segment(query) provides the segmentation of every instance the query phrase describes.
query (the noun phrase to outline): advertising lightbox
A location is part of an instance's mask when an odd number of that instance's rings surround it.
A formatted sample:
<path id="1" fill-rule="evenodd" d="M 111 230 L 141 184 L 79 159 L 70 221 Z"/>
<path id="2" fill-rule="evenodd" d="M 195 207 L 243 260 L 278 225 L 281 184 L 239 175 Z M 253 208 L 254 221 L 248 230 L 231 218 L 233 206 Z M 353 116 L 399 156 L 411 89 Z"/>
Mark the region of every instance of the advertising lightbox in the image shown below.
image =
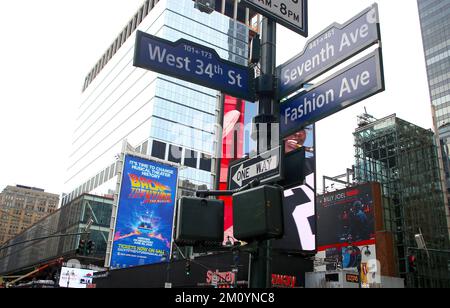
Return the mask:
<path id="1" fill-rule="evenodd" d="M 111 268 L 123 268 L 158 263 L 168 259 L 171 249 L 174 209 L 176 198 L 178 174 L 178 169 L 173 166 L 142 158 L 129 155 L 125 155 L 124 165 L 118 202 L 118 209 L 113 241 L 110 264 Z"/>
<path id="2" fill-rule="evenodd" d="M 316 194 L 315 163 L 315 138 L 314 125 L 311 125 L 287 137 L 283 140 L 284 146 L 284 181 L 280 182 L 285 189 L 283 202 L 285 234 L 282 239 L 273 241 L 273 247 L 278 250 L 287 252 L 300 253 L 315 253 L 316 249 L 316 228 L 315 205 Z"/>

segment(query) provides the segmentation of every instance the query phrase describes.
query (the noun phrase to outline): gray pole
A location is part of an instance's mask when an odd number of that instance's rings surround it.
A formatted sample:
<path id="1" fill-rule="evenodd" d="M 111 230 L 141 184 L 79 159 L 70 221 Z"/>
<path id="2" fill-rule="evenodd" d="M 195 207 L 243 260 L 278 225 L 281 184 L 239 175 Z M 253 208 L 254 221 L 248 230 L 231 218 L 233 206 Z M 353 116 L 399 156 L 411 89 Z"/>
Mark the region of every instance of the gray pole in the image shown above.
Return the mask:
<path id="1" fill-rule="evenodd" d="M 261 75 L 258 80 L 259 114 L 254 120 L 256 130 L 257 144 L 257 150 L 259 154 L 272 148 L 272 146 L 278 146 L 278 135 L 272 136 L 272 124 L 279 122 L 275 115 L 277 114 L 275 98 L 275 84 L 274 80 L 276 60 L 276 23 L 272 20 L 265 18 L 263 19 L 261 49 L 261 59 L 260 63 L 261 69 Z M 256 252 L 251 254 L 250 274 L 249 281 L 250 288 L 271 288 L 271 241 L 258 241 Z"/>

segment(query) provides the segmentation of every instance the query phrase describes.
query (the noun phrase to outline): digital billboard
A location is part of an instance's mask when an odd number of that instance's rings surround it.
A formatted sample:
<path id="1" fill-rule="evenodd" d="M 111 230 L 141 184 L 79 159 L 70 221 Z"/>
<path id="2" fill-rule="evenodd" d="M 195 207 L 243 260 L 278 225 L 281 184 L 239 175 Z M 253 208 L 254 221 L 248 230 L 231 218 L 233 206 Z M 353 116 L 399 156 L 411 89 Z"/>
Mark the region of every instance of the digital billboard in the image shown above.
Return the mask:
<path id="1" fill-rule="evenodd" d="M 366 184 L 326 194 L 318 197 L 317 212 L 318 234 L 318 244 L 320 248 L 346 245 L 349 243 L 358 243 L 362 242 L 367 245 L 373 244 L 375 240 L 375 204 L 371 184 Z"/>
<path id="2" fill-rule="evenodd" d="M 130 155 L 125 155 L 118 205 L 118 209 L 113 241 L 110 265 L 111 268 L 124 268 L 161 262 L 170 255 L 175 201 L 176 197 L 178 174 L 178 169 L 173 166 Z"/>
<path id="3" fill-rule="evenodd" d="M 235 160 L 243 157 L 244 143 L 244 131 L 245 117 L 249 114 L 245 112 L 247 103 L 243 100 L 224 94 L 223 109 L 224 116 L 223 121 L 222 144 L 222 151 L 220 171 L 220 177 L 219 190 L 227 190 L 228 174 L 228 169 L 231 163 Z M 226 242 L 228 236 L 233 239 L 233 222 L 232 201 L 232 197 L 219 197 L 219 199 L 223 200 L 225 205 L 224 214 L 224 238 Z"/>
<path id="4" fill-rule="evenodd" d="M 316 229 L 315 206 L 316 191 L 315 188 L 315 152 L 314 148 L 315 138 L 314 125 L 311 125 L 287 137 L 283 140 L 284 148 L 284 176 L 285 180 L 280 184 L 285 187 L 283 204 L 284 216 L 285 235 L 282 239 L 273 241 L 273 247 L 278 250 L 290 252 L 309 252 L 314 253 L 316 250 Z"/>
<path id="5" fill-rule="evenodd" d="M 387 235 L 377 235 L 377 230 L 383 230 L 381 222 L 381 192 L 379 183 L 367 183 L 322 195 L 317 198 L 317 219 L 318 251 L 316 258 L 319 262 L 315 271 L 333 271 L 339 268 L 346 270 L 352 270 L 360 275 L 361 287 L 366 287 L 379 281 L 380 273 L 387 273 L 391 259 L 383 256 L 387 250 L 391 251 L 394 247 L 379 248 L 377 242 Z"/>

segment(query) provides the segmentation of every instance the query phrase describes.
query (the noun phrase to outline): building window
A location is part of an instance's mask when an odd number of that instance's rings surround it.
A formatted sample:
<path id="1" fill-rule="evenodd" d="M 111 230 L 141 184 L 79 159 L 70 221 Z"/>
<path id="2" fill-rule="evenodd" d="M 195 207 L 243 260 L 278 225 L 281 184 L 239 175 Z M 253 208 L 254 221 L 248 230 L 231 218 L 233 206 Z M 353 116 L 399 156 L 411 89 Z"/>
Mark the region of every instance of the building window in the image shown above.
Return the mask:
<path id="1" fill-rule="evenodd" d="M 184 165 L 193 168 L 197 168 L 198 152 L 191 150 L 187 149 L 186 148 L 185 153 Z"/>
<path id="2" fill-rule="evenodd" d="M 105 169 L 104 176 L 104 180 L 105 182 L 109 180 L 110 179 L 109 174 L 110 176 L 110 168 L 109 166 Z"/>
<path id="3" fill-rule="evenodd" d="M 105 170 L 101 171 L 99 181 L 99 186 L 103 184 L 104 182 L 104 171 Z"/>
<path id="4" fill-rule="evenodd" d="M 142 149 L 141 153 L 145 155 L 147 155 L 148 147 L 148 140 L 146 141 L 142 144 Z"/>
<path id="5" fill-rule="evenodd" d="M 200 169 L 209 172 L 211 172 L 212 161 L 211 160 L 211 156 L 202 153 L 200 160 Z"/>
<path id="6" fill-rule="evenodd" d="M 170 145 L 169 152 L 168 160 L 175 163 L 179 163 L 180 165 L 181 161 L 182 149 L 183 148 L 172 145 Z"/>
<path id="7" fill-rule="evenodd" d="M 153 143 L 152 148 L 152 152 L 151 156 L 161 159 L 165 159 L 166 144 L 165 143 L 154 140 Z"/>
<path id="8" fill-rule="evenodd" d="M 110 166 L 110 170 L 109 179 L 113 178 L 115 174 L 114 172 L 115 170 L 115 163 L 114 163 Z"/>
<path id="9" fill-rule="evenodd" d="M 99 174 L 97 174 L 95 178 L 94 188 L 97 188 L 99 185 Z"/>

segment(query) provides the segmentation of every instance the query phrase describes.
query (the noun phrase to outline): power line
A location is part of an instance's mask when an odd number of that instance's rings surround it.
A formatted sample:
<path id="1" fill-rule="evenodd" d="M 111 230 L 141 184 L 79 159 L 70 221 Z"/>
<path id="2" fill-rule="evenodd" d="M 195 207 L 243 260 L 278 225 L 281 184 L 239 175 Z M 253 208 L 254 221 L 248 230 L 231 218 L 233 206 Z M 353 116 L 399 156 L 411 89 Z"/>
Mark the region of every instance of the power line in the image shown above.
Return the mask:
<path id="1" fill-rule="evenodd" d="M 4 249 L 18 245 L 29 242 L 47 239 L 50 238 L 58 237 L 73 236 L 78 235 L 89 234 L 89 232 L 81 232 L 77 233 L 59 234 L 50 235 L 48 236 L 31 239 L 5 246 L 0 247 L 0 251 Z"/>

